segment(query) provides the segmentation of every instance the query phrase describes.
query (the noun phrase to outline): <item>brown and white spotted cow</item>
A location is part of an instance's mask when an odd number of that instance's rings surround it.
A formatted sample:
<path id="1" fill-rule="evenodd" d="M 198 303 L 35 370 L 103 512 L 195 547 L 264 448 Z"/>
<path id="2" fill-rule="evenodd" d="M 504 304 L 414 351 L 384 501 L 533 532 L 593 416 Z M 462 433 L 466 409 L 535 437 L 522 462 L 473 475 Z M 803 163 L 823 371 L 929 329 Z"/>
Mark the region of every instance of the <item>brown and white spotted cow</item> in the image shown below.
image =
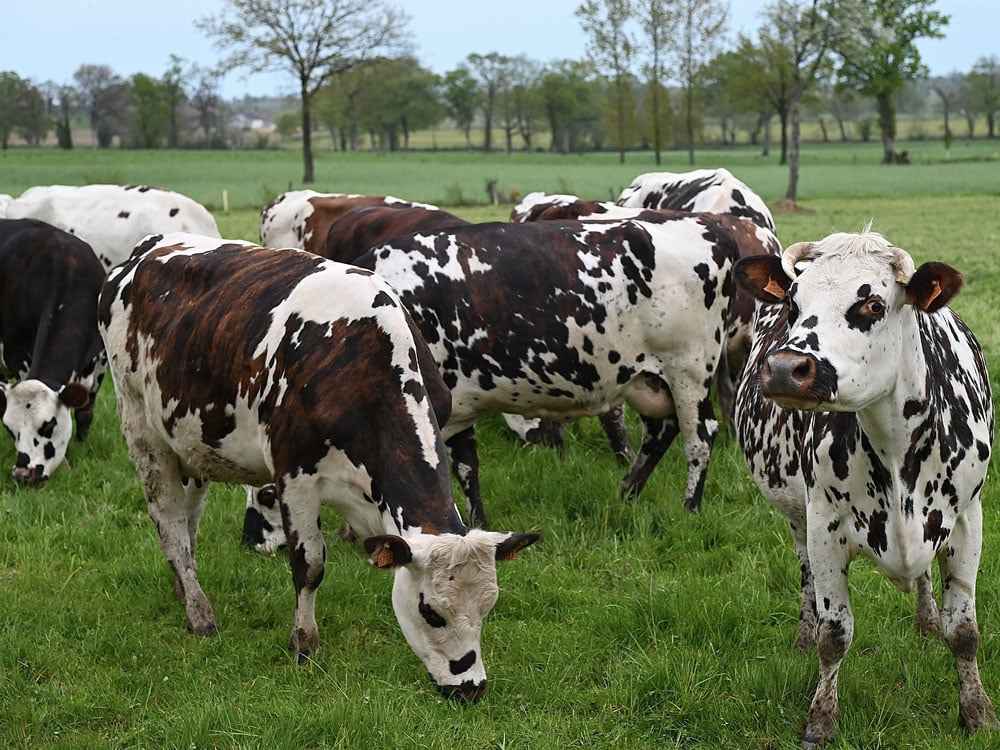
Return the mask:
<path id="1" fill-rule="evenodd" d="M 330 259 L 345 263 L 351 263 L 367 250 L 394 238 L 416 232 L 431 232 L 471 223 L 449 212 L 428 206 L 392 204 L 376 205 L 352 208 L 330 223 L 326 236 L 325 248 L 319 254 Z"/>
<path id="2" fill-rule="evenodd" d="M 151 517 L 185 603 L 189 628 L 200 635 L 217 632 L 216 618 L 196 575 L 195 541 L 209 480 L 255 484 L 274 483 L 284 520 L 297 603 L 290 647 L 303 658 L 320 645 L 314 611 L 316 591 L 324 575 L 325 545 L 319 522 L 320 506 L 332 505 L 365 540 L 365 547 L 376 567 L 394 569 L 393 605 L 404 635 L 442 693 L 464 699 L 480 698 L 487 684 L 480 643 L 482 622 L 498 598 L 495 561 L 510 559 L 539 535 L 490 532 L 465 527 L 454 503 L 439 424 L 448 420 L 449 396 L 426 347 L 393 290 L 375 274 L 299 251 L 269 249 L 179 233 L 147 238 L 128 261 L 109 273 L 100 297 L 99 322 L 109 353 L 123 431 L 146 492 Z"/>
<path id="3" fill-rule="evenodd" d="M 72 432 L 74 412 L 78 438 L 84 439 L 93 418 L 94 402 L 107 364 L 96 321 L 97 297 L 105 274 L 91 248 L 83 240 L 41 221 L 29 219 L 0 220 L 0 369 L 5 377 L 14 377 L 16 382 L 0 382 L 0 407 L 3 422 L 14 438 L 17 454 L 13 477 L 21 483 L 36 484 L 47 479 L 64 460 Z"/>
<path id="4" fill-rule="evenodd" d="M 260 221 L 261 244 L 268 247 L 281 248 L 286 247 L 303 249 L 324 256 L 330 224 L 352 209 L 369 206 L 419 207 L 431 210 L 437 210 L 436 206 L 408 201 L 391 196 L 381 196 L 335 193 L 321 193 L 311 190 L 288 191 L 279 195 L 261 210 Z"/>
<path id="5" fill-rule="evenodd" d="M 80 237 L 90 245 L 104 266 L 105 271 L 125 260 L 140 240 L 153 233 L 180 231 L 219 237 L 219 232 L 213 216 L 206 208 L 189 197 L 169 190 L 143 185 L 90 184 L 81 186 L 51 185 L 30 188 L 8 204 L 6 214 L 8 218 L 34 218 L 42 220 Z"/>
<path id="6" fill-rule="evenodd" d="M 415 319 L 453 396 L 453 413 L 443 431 L 452 455 L 453 469 L 464 490 L 472 520 L 485 525 L 473 426 L 482 415 L 499 411 L 559 421 L 600 414 L 626 401 L 642 416 L 645 433 L 640 451 L 622 484 L 623 494 L 637 496 L 678 432 L 683 436 L 688 461 L 687 508 L 699 508 L 710 454 L 717 430 L 709 390 L 719 357 L 732 288 L 730 271 L 738 252 L 736 234 L 756 228 L 748 221 L 715 215 L 672 215 L 650 212 L 630 221 L 488 223 L 396 238 L 355 261 L 389 280 Z"/>
<path id="7" fill-rule="evenodd" d="M 927 263 L 916 269 L 910 256 L 870 230 L 860 234 L 833 234 L 821 241 L 794 244 L 780 257 L 743 258 L 737 265 L 738 282 L 760 299 L 750 360 L 738 391 L 736 415 L 740 445 L 761 492 L 789 519 L 802 572 L 802 607 L 798 641 L 801 647 L 817 642 L 821 673 L 804 733 L 803 746 L 814 747 L 834 737 L 839 712 L 836 677 L 855 630 L 848 592 L 848 566 L 857 555 L 869 557 L 902 590 L 918 589 L 918 622 L 923 629 L 943 631 L 959 672 L 959 722 L 970 731 L 997 724 L 994 710 L 982 684 L 977 667 L 978 631 L 974 593 L 982 539 L 981 495 L 994 437 L 994 409 L 984 355 L 972 333 L 947 305 L 963 284 L 961 275 L 947 264 Z M 937 559 L 943 590 L 940 617 L 931 590 L 930 565 Z"/>

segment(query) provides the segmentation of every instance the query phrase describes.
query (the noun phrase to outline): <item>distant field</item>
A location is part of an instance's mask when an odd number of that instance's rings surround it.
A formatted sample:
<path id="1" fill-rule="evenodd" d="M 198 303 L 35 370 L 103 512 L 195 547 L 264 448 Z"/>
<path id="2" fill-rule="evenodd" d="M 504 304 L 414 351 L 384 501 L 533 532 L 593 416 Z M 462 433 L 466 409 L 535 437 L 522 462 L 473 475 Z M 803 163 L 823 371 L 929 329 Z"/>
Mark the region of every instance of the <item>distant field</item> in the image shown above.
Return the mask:
<path id="1" fill-rule="evenodd" d="M 237 487 L 212 486 L 199 540 L 199 575 L 218 616 L 220 635 L 202 639 L 188 634 L 115 413 L 111 379 L 102 387 L 91 437 L 71 445 L 65 466 L 41 489 L 14 487 L 8 475 L 15 456 L 10 438 L 0 437 L 0 748 L 173 748 L 386 748 L 562 750 L 568 748 L 779 750 L 796 749 L 818 673 L 816 653 L 800 654 L 793 647 L 798 611 L 798 569 L 786 523 L 761 499 L 729 434 L 718 440 L 712 457 L 701 515 L 682 510 L 685 470 L 680 444 L 672 446 L 636 503 L 617 497 L 621 475 L 595 419 L 570 424 L 566 457 L 516 444 L 498 419 L 485 420 L 479 431 L 484 503 L 496 528 L 541 531 L 542 541 L 499 569 L 500 599 L 485 625 L 482 648 L 491 686 L 483 702 L 464 707 L 440 698 L 399 632 L 390 604 L 391 576 L 370 567 L 358 547 L 336 540 L 337 517 L 325 511 L 329 566 L 316 603 L 323 648 L 312 663 L 299 667 L 287 650 L 294 600 L 286 556 L 261 557 L 238 547 L 244 495 Z M 995 391 L 1000 387 L 1000 166 L 984 143 L 969 147 L 968 160 L 941 163 L 931 144 L 907 145 L 918 162 L 908 167 L 881 167 L 877 147 L 806 149 L 799 211 L 780 211 L 787 170 L 746 150 L 698 152 L 698 166 L 728 166 L 773 204 L 782 242 L 820 238 L 831 231 L 860 229 L 867 221 L 920 262 L 941 259 L 964 271 L 968 286 L 953 304 L 984 344 Z M 915 597 L 898 592 L 866 561 L 850 569 L 856 638 L 840 672 L 841 730 L 832 750 L 898 748 L 983 750 L 1000 746 L 1000 736 L 966 737 L 957 727 L 957 689 L 951 654 L 944 644 L 915 634 Z M 649 155 L 630 155 L 623 167 L 610 155 L 581 156 L 449 154 L 321 155 L 317 189 L 392 194 L 449 205 L 471 221 L 505 220 L 511 205 L 485 206 L 485 178 L 498 178 L 505 191 L 548 190 L 605 198 L 654 165 Z M 15 151 L 0 153 L 0 192 L 16 193 L 35 183 L 150 182 L 180 190 L 211 205 L 225 236 L 256 239 L 258 205 L 290 187 L 301 188 L 299 154 L 284 152 Z M 985 540 L 979 580 L 980 666 L 987 691 L 1000 708 L 1000 485 L 995 465 L 984 489 Z M 685 170 L 684 156 L 672 153 L 662 169 Z M 229 190 L 231 211 L 221 212 L 221 191 Z"/>

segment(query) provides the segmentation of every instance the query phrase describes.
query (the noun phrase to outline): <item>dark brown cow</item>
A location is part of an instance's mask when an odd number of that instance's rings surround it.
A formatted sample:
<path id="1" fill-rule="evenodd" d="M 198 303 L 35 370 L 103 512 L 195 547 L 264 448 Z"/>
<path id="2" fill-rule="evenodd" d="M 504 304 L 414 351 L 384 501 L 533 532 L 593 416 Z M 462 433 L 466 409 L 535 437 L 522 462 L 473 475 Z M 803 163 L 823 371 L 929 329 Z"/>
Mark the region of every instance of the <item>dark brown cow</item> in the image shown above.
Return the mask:
<path id="1" fill-rule="evenodd" d="M 319 255 L 325 254 L 326 240 L 330 225 L 351 209 L 368 206 L 420 207 L 434 210 L 436 206 L 408 201 L 390 196 L 380 196 L 353 194 L 321 193 L 312 190 L 289 191 L 278 196 L 261 211 L 260 228 L 261 244 L 267 247 L 281 248 L 288 247 L 304 249 Z"/>
<path id="2" fill-rule="evenodd" d="M 331 223 L 327 231 L 325 249 L 321 254 L 330 259 L 345 263 L 349 263 L 372 247 L 396 237 L 417 232 L 430 232 L 468 224 L 469 222 L 447 211 L 426 206 L 389 204 L 352 208 Z"/>
<path id="3" fill-rule="evenodd" d="M 84 438 L 93 418 L 94 401 L 107 365 L 96 322 L 97 297 L 104 275 L 100 262 L 87 242 L 44 222 L 32 219 L 0 220 L 0 342 L 1 372 L 17 381 L 0 383 L 0 406 L 3 422 L 14 438 L 18 457 L 13 472 L 14 479 L 31 485 L 47 479 L 64 460 L 73 427 L 72 409 L 76 415 L 77 437 Z"/>
<path id="4" fill-rule="evenodd" d="M 481 697 L 487 680 L 479 646 L 482 621 L 498 599 L 495 561 L 509 559 L 539 536 L 467 529 L 455 507 L 440 424 L 449 418 L 449 395 L 428 350 L 393 290 L 378 275 L 304 252 L 261 248 L 242 243 L 178 233 L 150 238 L 108 276 L 100 296 L 99 323 L 110 355 L 123 431 L 145 488 L 149 511 L 186 606 L 189 629 L 202 635 L 217 632 L 216 619 L 196 574 L 195 543 L 209 480 L 255 484 L 273 483 L 284 520 L 297 602 L 290 647 L 304 658 L 320 645 L 314 611 L 316 591 L 324 576 L 326 549 L 319 521 L 321 504 L 332 505 L 364 540 L 373 564 L 396 571 L 392 602 L 405 637 L 444 694 L 467 699 Z"/>

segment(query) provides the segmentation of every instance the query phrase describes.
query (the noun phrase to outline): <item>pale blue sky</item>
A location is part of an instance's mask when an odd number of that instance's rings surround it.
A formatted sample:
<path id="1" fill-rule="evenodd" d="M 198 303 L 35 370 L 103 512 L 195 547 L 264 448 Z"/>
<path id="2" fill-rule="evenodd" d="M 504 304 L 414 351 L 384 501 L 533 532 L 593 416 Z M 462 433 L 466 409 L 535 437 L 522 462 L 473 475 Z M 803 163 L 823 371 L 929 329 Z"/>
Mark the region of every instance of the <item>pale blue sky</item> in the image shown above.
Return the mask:
<path id="1" fill-rule="evenodd" d="M 192 22 L 222 7 L 224 0 L 146 0 L 6 0 L 4 14 L 4 43 L 0 47 L 0 70 L 12 70 L 37 82 L 71 83 L 73 73 L 82 63 L 107 64 L 121 77 L 141 72 L 156 76 L 165 72 L 171 52 L 208 68 L 219 58 L 210 41 Z M 565 58 L 582 59 L 586 40 L 574 13 L 581 0 L 510 0 L 482 3 L 466 0 L 396 0 L 409 15 L 417 55 L 423 65 L 439 73 L 452 69 L 472 53 L 522 54 L 541 62 Z M 933 75 L 969 70 L 979 57 L 1000 54 L 1000 0 L 939 0 L 936 8 L 952 16 L 944 40 L 924 40 L 918 46 Z M 226 99 L 244 94 L 267 95 L 295 92 L 294 80 L 284 74 L 261 75 L 245 78 L 235 72 L 224 79 L 221 90 Z M 731 0 L 730 31 L 751 34 L 761 25 L 759 14 L 767 0 Z"/>

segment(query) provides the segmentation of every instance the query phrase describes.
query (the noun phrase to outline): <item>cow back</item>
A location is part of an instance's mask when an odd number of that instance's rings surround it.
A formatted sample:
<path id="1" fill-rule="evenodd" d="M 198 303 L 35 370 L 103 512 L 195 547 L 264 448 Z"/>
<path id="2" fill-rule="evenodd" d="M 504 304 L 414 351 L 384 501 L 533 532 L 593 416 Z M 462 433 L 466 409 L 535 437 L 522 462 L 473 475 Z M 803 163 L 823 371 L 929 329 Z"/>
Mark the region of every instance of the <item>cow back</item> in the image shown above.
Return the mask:
<path id="1" fill-rule="evenodd" d="M 327 231 L 325 248 L 322 254 L 326 257 L 344 263 L 351 263 L 369 249 L 395 237 L 418 232 L 431 232 L 467 224 L 466 220 L 446 211 L 418 206 L 372 205 L 350 209 L 331 222 Z"/>

